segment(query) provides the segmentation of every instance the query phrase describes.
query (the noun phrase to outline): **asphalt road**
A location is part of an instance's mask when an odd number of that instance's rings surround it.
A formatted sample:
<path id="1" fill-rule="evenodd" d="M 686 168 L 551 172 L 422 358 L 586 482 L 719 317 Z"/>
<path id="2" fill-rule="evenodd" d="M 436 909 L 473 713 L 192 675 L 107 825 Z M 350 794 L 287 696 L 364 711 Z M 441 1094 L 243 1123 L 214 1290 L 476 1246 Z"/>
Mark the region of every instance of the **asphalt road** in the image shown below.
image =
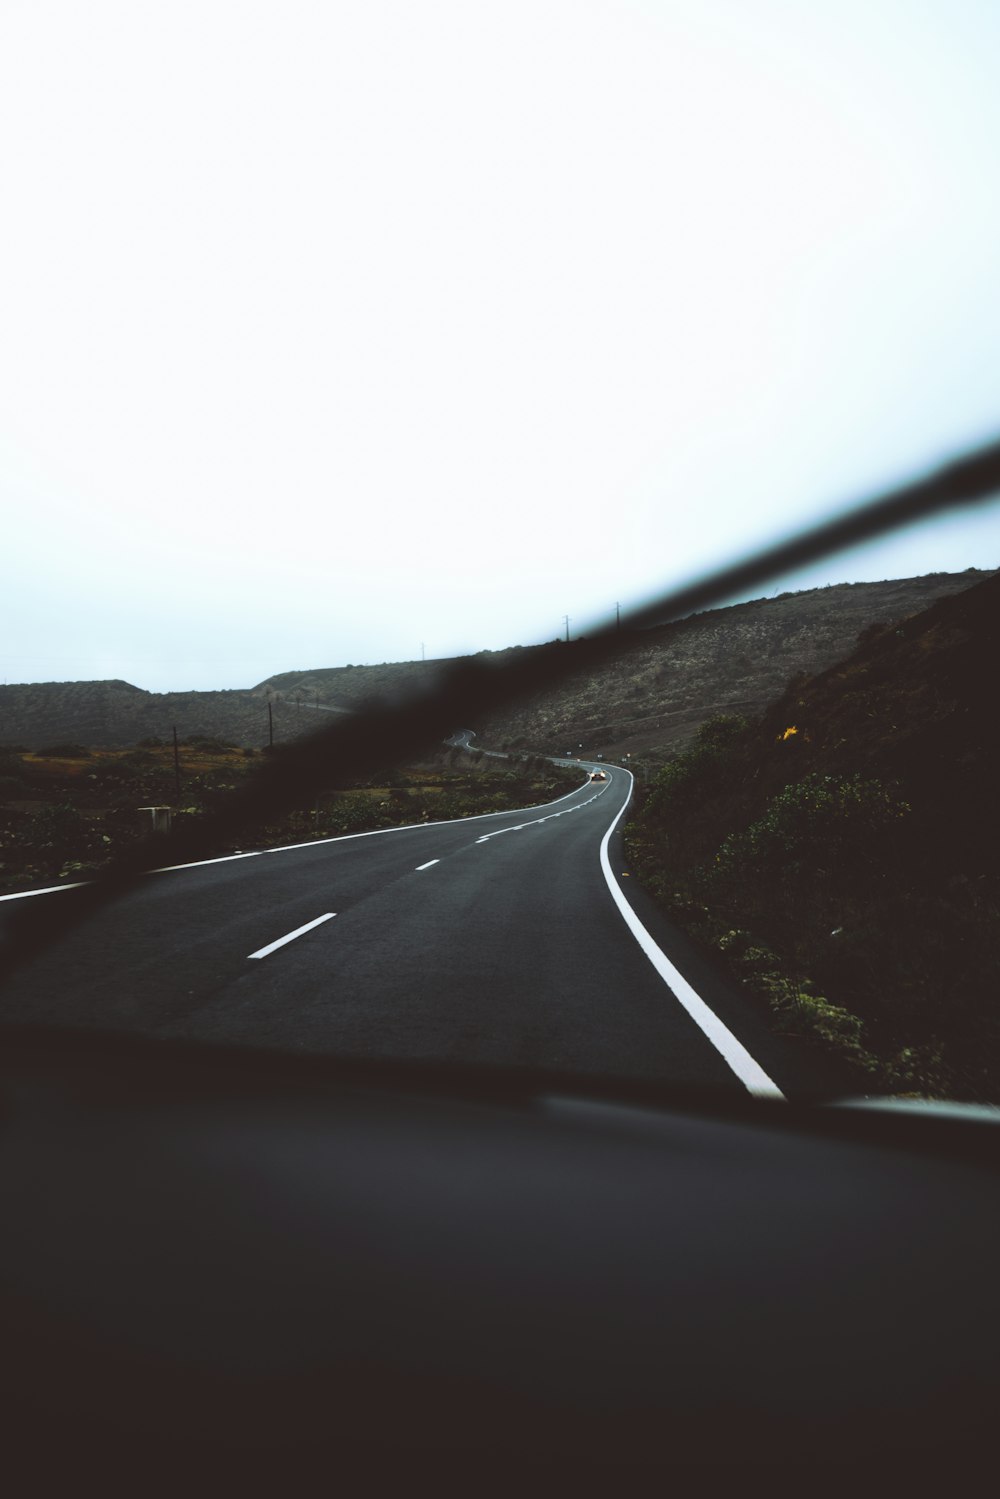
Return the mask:
<path id="1" fill-rule="evenodd" d="M 620 827 L 608 839 L 602 868 L 601 843 L 627 802 L 632 778 L 610 766 L 607 782 L 590 782 L 544 808 L 330 840 L 151 874 L 137 889 L 67 936 L 14 978 L 0 997 L 0 1020 L 91 1027 L 145 1035 L 256 1045 L 349 1057 L 474 1061 L 794 1094 L 830 1087 L 823 1065 L 812 1054 L 774 1037 L 750 1004 L 698 958 L 643 897 L 621 862 Z M 624 918 L 608 882 L 616 885 L 660 949 L 665 950 L 711 1013 L 711 1023 L 747 1061 L 736 1065 L 685 1009 Z M 0 903 L 0 930 L 19 902 Z M 58 903 L 58 892 L 31 899 Z"/>

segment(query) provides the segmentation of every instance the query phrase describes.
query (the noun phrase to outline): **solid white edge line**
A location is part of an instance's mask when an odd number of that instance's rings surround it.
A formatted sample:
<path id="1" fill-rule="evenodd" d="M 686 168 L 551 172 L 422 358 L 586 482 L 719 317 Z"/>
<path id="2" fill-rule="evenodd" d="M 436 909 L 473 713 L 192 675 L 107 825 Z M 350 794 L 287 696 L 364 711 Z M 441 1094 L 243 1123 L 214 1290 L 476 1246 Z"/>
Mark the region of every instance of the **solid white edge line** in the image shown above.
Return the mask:
<path id="1" fill-rule="evenodd" d="M 420 872 L 429 868 L 441 861 L 436 858 L 430 860 L 423 864 L 415 867 L 415 872 Z"/>
<path id="2" fill-rule="evenodd" d="M 680 1003 L 750 1093 L 773 1098 L 784 1098 L 783 1094 L 750 1054 L 701 998 L 665 955 L 630 906 L 612 872 L 608 855 L 608 847 L 612 833 L 628 807 L 634 785 L 633 773 L 626 771 L 630 778 L 629 792 L 625 802 L 605 833 L 600 850 L 600 861 L 607 884 L 622 916 L 642 950 Z"/>
<path id="3" fill-rule="evenodd" d="M 146 872 L 151 873 L 171 872 L 261 856 L 338 842 L 415 830 L 422 828 L 447 826 L 451 823 L 515 815 L 534 808 L 515 808 L 504 811 L 451 819 L 424 822 L 333 837 L 267 849 L 255 850 L 170 866 L 162 866 Z M 93 881 L 83 881 L 32 891 L 15 892 L 0 896 L 0 901 L 14 900 L 89 885 Z M 549 803 L 536 804 L 540 807 L 556 805 L 583 790 L 585 786 L 580 786 Z"/>
<path id="4" fill-rule="evenodd" d="M 36 890 L 10 893 L 0 896 L 0 901 L 6 901 L 51 893 L 56 893 L 63 890 L 74 888 L 80 888 L 92 882 L 89 881 L 67 883 L 56 887 L 47 887 Z"/>
<path id="5" fill-rule="evenodd" d="M 309 922 L 262 948 L 248 955 L 248 959 L 261 959 L 305 933 L 333 918 L 337 913 L 327 913 Z"/>

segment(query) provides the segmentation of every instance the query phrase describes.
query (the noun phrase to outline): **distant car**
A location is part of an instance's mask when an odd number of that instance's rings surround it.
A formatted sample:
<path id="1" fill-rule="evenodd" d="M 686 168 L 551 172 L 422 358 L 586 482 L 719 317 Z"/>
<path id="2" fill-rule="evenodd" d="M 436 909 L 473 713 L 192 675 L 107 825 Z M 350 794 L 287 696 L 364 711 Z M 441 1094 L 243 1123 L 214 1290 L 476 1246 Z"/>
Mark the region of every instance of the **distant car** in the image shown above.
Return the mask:
<path id="1" fill-rule="evenodd" d="M 607 780 L 607 774 L 602 770 L 595 771 L 590 774 L 590 781 L 603 781 Z"/>

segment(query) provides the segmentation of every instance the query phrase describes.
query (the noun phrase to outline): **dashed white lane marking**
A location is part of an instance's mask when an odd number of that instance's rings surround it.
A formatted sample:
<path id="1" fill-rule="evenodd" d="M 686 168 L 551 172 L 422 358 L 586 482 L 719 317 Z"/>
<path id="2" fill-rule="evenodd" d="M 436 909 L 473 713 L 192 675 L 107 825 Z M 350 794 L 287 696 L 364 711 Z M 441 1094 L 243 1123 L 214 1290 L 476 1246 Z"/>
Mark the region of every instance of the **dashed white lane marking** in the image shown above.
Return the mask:
<path id="1" fill-rule="evenodd" d="M 419 872 L 427 869 L 441 861 L 438 859 L 433 859 L 415 868 L 415 872 Z"/>
<path id="2" fill-rule="evenodd" d="M 605 833 L 600 850 L 601 867 L 612 896 L 638 944 L 673 994 L 751 1094 L 776 1098 L 784 1096 L 751 1055 L 713 1012 L 665 955 L 629 905 L 613 875 L 608 855 L 608 846 L 612 833 L 627 809 L 631 795 L 631 788 L 629 796 Z"/>
<path id="3" fill-rule="evenodd" d="M 452 819 L 425 822 L 307 841 L 307 842 L 236 854 L 158 868 L 150 873 L 171 872 L 241 859 L 260 857 L 330 844 L 384 836 L 434 827 L 445 827 L 458 822 L 493 819 L 511 814 L 503 812 L 493 812 Z M 578 785 L 551 803 L 540 805 L 555 805 L 579 794 L 582 787 Z M 515 812 L 529 809 L 510 809 Z M 17 895 L 2 898 L 21 898 Z M 68 887 L 51 887 L 57 889 Z"/>
<path id="4" fill-rule="evenodd" d="M 327 913 L 303 925 L 273 942 L 248 955 L 248 959 L 262 959 L 277 949 L 289 943 L 301 935 L 334 917 L 337 913 Z"/>
<path id="5" fill-rule="evenodd" d="M 540 825 L 548 821 L 581 809 L 597 799 L 609 788 L 603 785 L 601 790 L 586 799 L 558 812 L 550 813 L 543 817 L 501 829 L 489 834 L 484 835 L 476 840 L 476 844 L 482 844 L 505 833 L 522 830 L 527 827 Z"/>

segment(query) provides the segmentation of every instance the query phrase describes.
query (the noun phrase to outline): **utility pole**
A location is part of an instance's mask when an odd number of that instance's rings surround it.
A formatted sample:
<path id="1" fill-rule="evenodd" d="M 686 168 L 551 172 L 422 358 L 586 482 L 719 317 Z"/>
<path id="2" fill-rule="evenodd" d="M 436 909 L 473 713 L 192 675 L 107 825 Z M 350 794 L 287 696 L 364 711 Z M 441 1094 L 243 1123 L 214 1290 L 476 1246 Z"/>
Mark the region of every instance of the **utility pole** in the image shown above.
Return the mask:
<path id="1" fill-rule="evenodd" d="M 620 631 L 620 602 L 616 602 L 615 609 L 616 607 L 616 630 Z"/>
<path id="2" fill-rule="evenodd" d="M 426 661 L 425 646 L 424 642 L 421 642 L 421 657 L 422 661 Z"/>
<path id="3" fill-rule="evenodd" d="M 273 733 L 273 718 L 272 705 L 269 699 L 268 704 L 269 738 L 269 748 L 273 749 L 274 738 Z"/>
<path id="4" fill-rule="evenodd" d="M 567 644 L 569 641 L 569 629 L 570 617 L 566 615 L 564 616 L 565 632 L 565 638 Z"/>
<path id="5" fill-rule="evenodd" d="M 178 802 L 180 801 L 181 791 L 180 767 L 177 728 L 173 726 L 172 733 L 176 797 Z"/>

